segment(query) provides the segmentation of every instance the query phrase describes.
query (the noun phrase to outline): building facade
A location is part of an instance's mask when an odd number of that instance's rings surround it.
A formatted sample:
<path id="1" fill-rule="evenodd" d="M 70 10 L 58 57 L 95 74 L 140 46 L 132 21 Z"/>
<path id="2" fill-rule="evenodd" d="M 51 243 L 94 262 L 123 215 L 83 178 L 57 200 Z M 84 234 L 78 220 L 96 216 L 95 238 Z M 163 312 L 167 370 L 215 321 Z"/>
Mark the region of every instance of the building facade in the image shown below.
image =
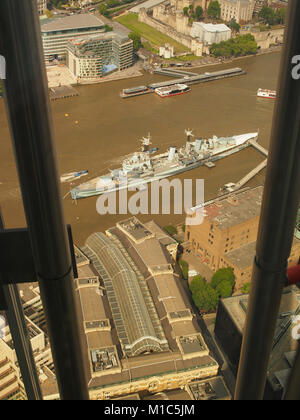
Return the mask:
<path id="1" fill-rule="evenodd" d="M 225 198 L 220 198 L 205 207 L 203 224 L 197 225 L 187 225 L 185 235 L 192 251 L 201 261 L 209 266 L 212 272 L 224 267 L 232 267 L 234 271 L 236 279 L 236 283 L 235 287 L 237 291 L 246 283 L 251 281 L 253 261 L 254 260 L 260 213 L 263 188 L 263 186 L 230 195 Z M 300 255 L 300 240 L 295 236 L 289 260 L 289 265 L 294 265 L 298 263 Z"/>
<path id="2" fill-rule="evenodd" d="M 108 32 L 100 35 L 86 37 L 81 39 L 69 40 L 67 47 L 67 58 L 66 63 L 70 71 L 79 79 L 89 79 L 98 78 L 104 75 L 107 70 L 123 70 L 133 65 L 133 41 L 127 37 L 118 35 L 112 32 Z"/>
<path id="3" fill-rule="evenodd" d="M 62 61 L 66 60 L 68 40 L 72 39 L 81 38 L 87 35 L 97 35 L 105 32 L 104 23 L 97 17 L 91 14 L 78 14 L 70 16 L 62 18 L 48 19 L 41 21 L 41 30 L 45 62 L 55 59 Z"/>
<path id="4" fill-rule="evenodd" d="M 221 19 L 227 22 L 234 20 L 238 23 L 242 21 L 247 22 L 251 20 L 253 15 L 255 4 L 255 0 L 219 0 L 220 5 L 221 9 Z"/>
<path id="5" fill-rule="evenodd" d="M 47 7 L 47 0 L 37 0 L 38 11 L 39 15 L 43 15 Z"/>
<path id="6" fill-rule="evenodd" d="M 47 399 L 49 395 L 53 398 L 58 398 L 58 388 L 55 375 L 52 355 L 49 341 L 44 312 L 41 299 L 39 287 L 37 283 L 26 283 L 19 287 L 20 296 L 23 307 L 27 329 L 37 370 L 43 398 Z M 19 367 L 16 353 L 10 330 L 8 324 L 6 324 L 0 342 L 0 400 L 14 399 L 15 400 L 23 400 L 27 398 Z"/>

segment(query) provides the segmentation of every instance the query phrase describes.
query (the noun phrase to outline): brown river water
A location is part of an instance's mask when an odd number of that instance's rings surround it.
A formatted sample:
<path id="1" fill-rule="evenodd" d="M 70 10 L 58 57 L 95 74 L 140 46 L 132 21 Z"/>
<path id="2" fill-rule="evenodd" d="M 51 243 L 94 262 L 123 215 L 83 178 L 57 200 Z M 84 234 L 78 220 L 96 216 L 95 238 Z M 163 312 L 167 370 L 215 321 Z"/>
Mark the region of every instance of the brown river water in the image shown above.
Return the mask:
<path id="1" fill-rule="evenodd" d="M 233 67 L 240 67 L 248 73 L 245 75 L 192 86 L 191 92 L 183 95 L 167 98 L 161 98 L 154 94 L 121 100 L 119 94 L 122 89 L 168 79 L 167 77 L 147 74 L 135 78 L 79 87 L 80 96 L 51 102 L 60 174 L 77 170 L 89 169 L 89 175 L 76 182 L 84 182 L 90 178 L 107 173 L 109 169 L 118 167 L 123 157 L 140 149 L 140 139 L 150 132 L 153 144 L 162 152 L 172 145 L 180 146 L 184 144 L 186 138 L 184 129 L 191 128 L 196 137 L 225 136 L 259 131 L 259 143 L 268 149 L 274 105 L 274 101 L 256 97 L 257 88 L 276 89 L 279 70 L 280 52 L 268 54 L 237 60 L 229 64 L 197 69 L 199 73 Z M 0 203 L 7 228 L 26 226 L 18 180 L 6 116 L 4 101 L 0 99 Z M 205 182 L 205 200 L 218 196 L 218 189 L 228 182 L 236 182 L 261 162 L 265 157 L 250 147 L 238 153 L 217 162 L 215 168 L 202 167 L 176 176 L 181 180 L 203 178 Z M 67 222 L 72 225 L 74 240 L 78 245 L 82 245 L 89 235 L 96 231 L 103 231 L 112 226 L 119 220 L 125 219 L 127 215 L 99 215 L 96 210 L 97 197 L 78 200 L 76 205 L 69 196 L 63 200 Z M 177 224 L 184 221 L 185 215 L 171 214 L 167 215 L 139 215 L 140 219 L 144 221 L 154 219 L 163 225 L 171 223 Z M 249 182 L 248 187 L 264 184 L 265 169 Z M 62 184 L 62 196 L 66 195 L 70 188 L 68 184 Z"/>

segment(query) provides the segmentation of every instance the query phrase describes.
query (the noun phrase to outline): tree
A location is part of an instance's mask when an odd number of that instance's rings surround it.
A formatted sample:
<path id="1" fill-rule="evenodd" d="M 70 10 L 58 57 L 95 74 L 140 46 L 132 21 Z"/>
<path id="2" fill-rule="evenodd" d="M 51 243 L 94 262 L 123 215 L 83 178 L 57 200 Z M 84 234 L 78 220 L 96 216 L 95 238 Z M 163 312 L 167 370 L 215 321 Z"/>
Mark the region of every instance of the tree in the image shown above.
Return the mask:
<path id="1" fill-rule="evenodd" d="M 233 291 L 233 287 L 230 281 L 226 280 L 222 280 L 218 285 L 215 290 L 216 290 L 221 298 L 226 298 L 231 296 Z"/>
<path id="2" fill-rule="evenodd" d="M 259 11 L 258 17 L 264 21 L 266 23 L 270 25 L 274 25 L 276 21 L 275 14 L 275 13 L 272 8 L 265 6 L 264 6 L 260 12 Z"/>
<path id="3" fill-rule="evenodd" d="M 206 282 L 205 282 L 204 278 L 200 275 L 196 275 L 198 276 L 194 276 L 193 279 L 192 279 L 189 287 L 193 295 L 194 292 L 195 293 L 200 290 L 204 287 Z"/>
<path id="4" fill-rule="evenodd" d="M 232 38 L 226 41 L 223 41 L 217 44 L 215 42 L 210 48 L 210 52 L 212 56 L 219 57 L 230 57 L 234 56 L 236 57 L 251 54 L 255 54 L 258 47 L 254 37 L 250 33 L 245 35 L 238 35 L 236 38 Z"/>
<path id="5" fill-rule="evenodd" d="M 143 46 L 141 40 L 141 36 L 136 32 L 131 32 L 128 36 L 132 41 L 133 39 L 133 50 L 136 51 L 140 49 Z M 175 233 L 177 233 L 177 231 L 176 228 L 174 228 L 176 231 Z M 166 226 L 165 229 L 166 231 Z"/>
<path id="6" fill-rule="evenodd" d="M 212 277 L 210 282 L 211 286 L 215 289 L 217 289 L 218 285 L 224 281 L 226 281 L 230 284 L 231 288 L 233 288 L 235 283 L 235 276 L 232 268 L 230 267 L 226 267 L 228 268 L 222 268 L 216 271 Z"/>
<path id="7" fill-rule="evenodd" d="M 164 227 L 164 229 L 168 234 L 172 236 L 178 233 L 177 228 L 175 226 L 171 225 L 168 225 Z M 128 36 L 132 39 L 134 39 L 130 37 L 131 34 L 135 34 L 133 32 Z"/>
<path id="8" fill-rule="evenodd" d="M 203 8 L 201 6 L 197 6 L 195 10 L 195 17 L 197 21 L 198 19 L 198 21 L 202 19 L 203 17 Z"/>
<path id="9" fill-rule="evenodd" d="M 193 300 L 196 306 L 201 310 L 205 312 L 209 312 L 215 310 L 217 306 L 219 301 L 219 297 L 217 291 L 212 288 L 209 284 L 205 284 L 204 286 L 192 295 Z"/>
<path id="10" fill-rule="evenodd" d="M 107 10 L 107 6 L 103 4 L 100 4 L 99 9 L 98 9 L 100 14 L 106 17 L 109 17 L 110 15 L 109 11 Z"/>
<path id="11" fill-rule="evenodd" d="M 183 277 L 186 280 L 188 280 L 188 275 L 189 267 L 188 263 L 184 260 L 180 260 L 179 262 L 179 266 L 180 265 Z"/>
<path id="12" fill-rule="evenodd" d="M 284 24 L 286 19 L 286 8 L 279 8 L 275 13 L 275 17 L 276 23 L 280 24 Z"/>
<path id="13" fill-rule="evenodd" d="M 208 17 L 216 19 L 220 18 L 221 13 L 221 9 L 220 5 L 218 1 L 211 1 L 208 7 L 207 12 Z"/>
<path id="14" fill-rule="evenodd" d="M 247 283 L 245 283 L 240 290 L 241 290 L 241 293 L 245 294 L 249 294 L 251 287 L 251 283 L 249 282 Z"/>
<path id="15" fill-rule="evenodd" d="M 113 28 L 110 26 L 106 24 L 105 24 L 104 28 L 106 33 L 107 32 L 113 31 Z"/>
<path id="16" fill-rule="evenodd" d="M 233 29 L 231 30 L 237 33 L 240 31 L 240 26 L 234 19 L 229 23 L 228 27 L 229 25 L 230 29 Z"/>
<path id="17" fill-rule="evenodd" d="M 183 12 L 185 16 L 189 16 L 189 8 L 188 7 L 184 7 L 183 10 Z"/>
<path id="18" fill-rule="evenodd" d="M 106 2 L 108 8 L 113 8 L 118 6 L 122 3 L 120 1 L 116 0 L 108 0 L 107 3 Z"/>

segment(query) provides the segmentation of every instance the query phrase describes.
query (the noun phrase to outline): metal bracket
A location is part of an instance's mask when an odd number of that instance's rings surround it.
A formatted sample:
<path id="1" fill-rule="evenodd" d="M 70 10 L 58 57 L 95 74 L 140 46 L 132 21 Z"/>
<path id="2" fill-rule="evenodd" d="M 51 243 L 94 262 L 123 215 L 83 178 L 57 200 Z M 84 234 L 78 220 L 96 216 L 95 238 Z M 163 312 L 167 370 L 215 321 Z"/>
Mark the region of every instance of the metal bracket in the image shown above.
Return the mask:
<path id="1" fill-rule="evenodd" d="M 0 273 L 0 310 L 5 310 L 6 306 L 3 289 L 2 286 L 15 284 L 30 283 L 37 281 L 37 276 L 34 263 L 32 249 L 28 229 L 26 228 L 22 228 L 20 229 L 9 229 L 0 231 Z M 78 277 L 74 247 L 73 242 L 71 226 L 67 224 L 67 229 L 71 255 L 74 279 Z"/>

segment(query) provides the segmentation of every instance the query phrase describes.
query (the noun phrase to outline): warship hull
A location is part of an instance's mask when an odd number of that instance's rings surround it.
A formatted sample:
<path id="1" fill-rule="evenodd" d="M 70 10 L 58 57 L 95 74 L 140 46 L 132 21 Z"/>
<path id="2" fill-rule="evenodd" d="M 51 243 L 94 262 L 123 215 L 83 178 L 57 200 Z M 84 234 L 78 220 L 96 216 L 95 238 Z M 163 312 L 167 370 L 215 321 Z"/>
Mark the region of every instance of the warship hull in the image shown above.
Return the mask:
<path id="1" fill-rule="evenodd" d="M 195 169 L 209 162 L 213 162 L 231 155 L 242 150 L 250 145 L 249 140 L 257 139 L 257 133 L 252 133 L 233 137 L 232 138 L 237 140 L 235 145 L 221 147 L 216 150 L 208 152 L 204 158 L 183 162 L 176 162 L 168 161 L 168 152 L 158 155 L 153 158 L 153 162 L 164 162 L 164 165 L 156 165 L 159 167 L 150 174 L 144 173 L 134 176 L 130 175 L 114 178 L 109 174 L 95 178 L 78 186 L 71 190 L 71 196 L 73 200 L 99 195 L 111 193 L 126 189 L 139 189 L 146 188 L 146 184 L 177 175 L 178 174 Z M 103 182 L 105 178 L 107 182 Z"/>

